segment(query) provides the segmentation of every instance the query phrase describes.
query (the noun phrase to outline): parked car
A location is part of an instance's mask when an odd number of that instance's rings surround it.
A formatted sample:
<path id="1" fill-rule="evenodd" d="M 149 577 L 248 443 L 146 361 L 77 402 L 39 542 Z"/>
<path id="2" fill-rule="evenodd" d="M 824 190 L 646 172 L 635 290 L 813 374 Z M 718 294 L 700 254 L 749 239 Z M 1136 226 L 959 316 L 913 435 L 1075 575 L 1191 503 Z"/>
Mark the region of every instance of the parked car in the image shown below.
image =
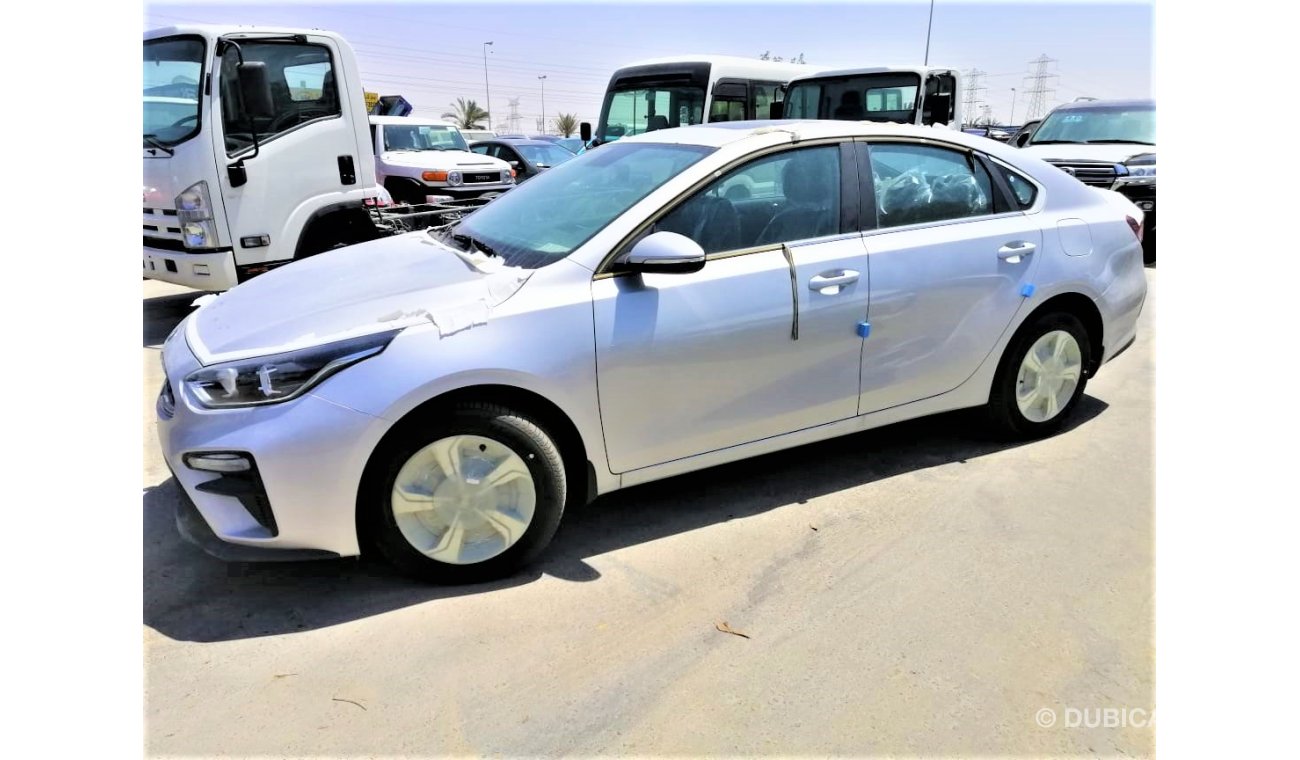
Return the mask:
<path id="1" fill-rule="evenodd" d="M 566 137 L 554 135 L 540 135 L 532 138 L 551 142 L 561 146 L 571 153 L 577 154 L 583 147 L 583 141 L 578 137 Z"/>
<path id="2" fill-rule="evenodd" d="M 497 139 L 477 142 L 470 146 L 470 151 L 507 162 L 517 173 L 517 181 L 522 182 L 552 167 L 557 166 L 573 158 L 574 154 L 550 141 L 524 138 L 495 138 Z"/>
<path id="3" fill-rule="evenodd" d="M 415 117 L 369 116 L 370 130 L 375 156 L 377 181 L 400 203 L 415 204 L 424 203 L 429 196 L 448 196 L 452 198 L 475 198 L 500 194 L 515 186 L 514 170 L 503 161 L 471 153 L 463 136 L 455 125 Z"/>
<path id="4" fill-rule="evenodd" d="M 1155 103 L 1151 100 L 1081 100 L 1058 107 L 1045 116 L 1037 128 L 1023 143 L 1023 150 L 1028 154 L 1047 161 L 1089 185 L 1114 190 L 1126 196 L 1145 212 L 1144 257 L 1148 263 L 1156 260 L 1156 186 Z"/>
<path id="5" fill-rule="evenodd" d="M 537 556 L 552 538 L 567 508 L 620 488 L 934 413 L 977 406 L 999 435 L 1028 439 L 1052 434 L 1070 419 L 1090 378 L 1134 340 L 1147 289 L 1140 247 L 1142 213 L 1117 193 L 1089 188 L 1022 151 L 955 131 L 869 122 L 784 121 L 669 128 L 619 140 L 551 169 L 442 230 L 407 234 L 327 252 L 251 280 L 201 306 L 181 323 L 162 347 L 166 380 L 157 404 L 161 447 L 185 497 L 178 523 L 218 556 L 331 557 L 375 550 L 407 573 L 433 581 L 465 582 L 505 575 Z"/>

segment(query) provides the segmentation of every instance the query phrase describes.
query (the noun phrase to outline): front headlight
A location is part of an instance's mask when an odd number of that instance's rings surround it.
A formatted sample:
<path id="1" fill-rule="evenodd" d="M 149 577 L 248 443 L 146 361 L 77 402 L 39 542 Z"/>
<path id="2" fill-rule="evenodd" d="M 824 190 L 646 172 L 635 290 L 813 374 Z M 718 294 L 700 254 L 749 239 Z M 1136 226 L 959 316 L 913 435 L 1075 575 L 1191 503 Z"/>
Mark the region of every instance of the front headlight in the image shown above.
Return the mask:
<path id="1" fill-rule="evenodd" d="M 215 232 L 212 214 L 212 207 L 207 185 L 205 181 L 199 181 L 178 195 L 175 200 L 179 220 L 184 237 L 184 245 L 189 248 L 202 248 L 215 247 L 219 245 Z"/>
<path id="2" fill-rule="evenodd" d="M 344 340 L 328 344 L 275 355 L 239 360 L 203 368 L 188 375 L 183 382 L 200 406 L 213 409 L 245 407 L 279 403 L 296 398 L 338 371 L 382 352 L 401 329 Z"/>
<path id="3" fill-rule="evenodd" d="M 1136 177 L 1156 177 L 1156 153 L 1145 153 L 1133 156 L 1125 160 L 1123 165 L 1127 168 L 1129 176 Z"/>

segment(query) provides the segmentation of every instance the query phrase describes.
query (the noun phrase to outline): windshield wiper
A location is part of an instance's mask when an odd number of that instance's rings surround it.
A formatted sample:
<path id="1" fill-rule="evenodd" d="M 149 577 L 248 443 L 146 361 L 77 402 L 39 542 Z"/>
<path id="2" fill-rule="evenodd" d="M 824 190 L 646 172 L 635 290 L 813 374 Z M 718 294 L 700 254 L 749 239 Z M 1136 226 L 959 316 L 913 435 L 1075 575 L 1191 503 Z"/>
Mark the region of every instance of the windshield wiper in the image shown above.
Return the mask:
<path id="1" fill-rule="evenodd" d="M 143 134 L 143 141 L 153 148 L 164 151 L 170 156 L 174 155 L 174 150 L 170 147 L 155 138 L 157 137 L 152 134 Z"/>
<path id="2" fill-rule="evenodd" d="M 1033 140 L 1028 144 L 1032 145 L 1055 144 L 1082 144 L 1078 141 L 1070 140 Z"/>
<path id="3" fill-rule="evenodd" d="M 1098 139 L 1083 141 L 1088 144 L 1120 144 L 1127 143 L 1147 145 L 1153 145 L 1156 143 L 1138 140 L 1118 139 Z"/>
<path id="4" fill-rule="evenodd" d="M 464 234 L 451 234 L 452 239 L 464 245 L 468 251 L 472 246 L 488 256 L 499 256 L 499 254 L 492 248 L 484 243 Z"/>

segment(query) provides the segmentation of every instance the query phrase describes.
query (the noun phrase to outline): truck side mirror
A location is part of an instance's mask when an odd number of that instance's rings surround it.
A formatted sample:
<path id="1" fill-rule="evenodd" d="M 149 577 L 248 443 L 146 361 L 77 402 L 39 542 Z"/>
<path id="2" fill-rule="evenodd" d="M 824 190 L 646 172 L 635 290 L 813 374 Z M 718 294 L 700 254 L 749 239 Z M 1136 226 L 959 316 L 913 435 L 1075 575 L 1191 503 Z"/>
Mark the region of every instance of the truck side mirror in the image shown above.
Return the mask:
<path id="1" fill-rule="evenodd" d="M 781 101 L 773 101 L 769 107 L 769 119 L 779 119 L 783 118 L 783 107 L 784 103 Z"/>
<path id="2" fill-rule="evenodd" d="M 245 61 L 237 64 L 236 69 L 239 89 L 245 113 L 252 117 L 267 118 L 275 113 L 265 61 Z"/>
<path id="3" fill-rule="evenodd" d="M 592 128 L 590 122 L 581 122 L 579 130 L 580 134 L 580 138 L 585 145 L 590 142 L 592 135 Z"/>
<path id="4" fill-rule="evenodd" d="M 1029 132 L 1023 132 L 1016 136 L 1014 143 L 1014 147 L 1020 148 L 1027 144 L 1030 134 Z"/>

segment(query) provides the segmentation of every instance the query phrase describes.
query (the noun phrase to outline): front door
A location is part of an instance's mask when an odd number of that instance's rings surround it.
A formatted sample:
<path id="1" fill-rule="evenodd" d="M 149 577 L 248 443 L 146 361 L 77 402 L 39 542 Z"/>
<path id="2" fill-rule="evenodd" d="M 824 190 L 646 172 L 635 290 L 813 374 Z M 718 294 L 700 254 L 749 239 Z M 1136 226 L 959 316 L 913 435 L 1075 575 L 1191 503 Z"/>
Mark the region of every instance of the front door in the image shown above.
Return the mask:
<path id="1" fill-rule="evenodd" d="M 1023 304 L 1041 253 L 1042 234 L 1036 220 L 1011 207 L 1008 199 L 1000 194 L 983 165 L 970 153 L 917 143 L 893 142 L 870 145 L 870 162 L 878 228 L 864 235 L 871 271 L 870 333 L 863 350 L 861 412 L 866 413 L 934 396 L 954 389 L 972 375 L 987 356 Z"/>
<path id="2" fill-rule="evenodd" d="M 700 272 L 599 278 L 592 281 L 600 407 L 611 470 L 622 473 L 855 416 L 862 340 L 854 329 L 867 313 L 867 256 L 855 223 L 842 210 L 857 203 L 853 184 L 843 193 L 840 145 L 830 144 L 780 152 L 757 158 L 723 175 L 663 216 L 653 228 L 691 236 L 710 256 Z"/>
<path id="3" fill-rule="evenodd" d="M 342 104 L 360 94 L 348 92 L 338 69 L 340 56 L 331 39 L 308 35 L 305 41 L 238 41 L 245 62 L 265 62 L 270 86 L 274 115 L 254 121 L 259 147 L 254 157 L 249 120 L 241 105 L 235 67 L 240 55 L 228 47 L 221 59 L 215 102 L 222 128 L 214 130 L 222 196 L 238 265 L 293 258 L 303 225 L 317 209 L 342 201 L 344 192 L 363 190 L 361 161 L 374 161 L 371 149 L 358 143 L 355 127 L 344 115 Z M 243 159 L 247 180 L 243 185 L 235 186 L 224 167 Z M 244 247 L 240 239 L 267 236 L 269 244 Z"/>

